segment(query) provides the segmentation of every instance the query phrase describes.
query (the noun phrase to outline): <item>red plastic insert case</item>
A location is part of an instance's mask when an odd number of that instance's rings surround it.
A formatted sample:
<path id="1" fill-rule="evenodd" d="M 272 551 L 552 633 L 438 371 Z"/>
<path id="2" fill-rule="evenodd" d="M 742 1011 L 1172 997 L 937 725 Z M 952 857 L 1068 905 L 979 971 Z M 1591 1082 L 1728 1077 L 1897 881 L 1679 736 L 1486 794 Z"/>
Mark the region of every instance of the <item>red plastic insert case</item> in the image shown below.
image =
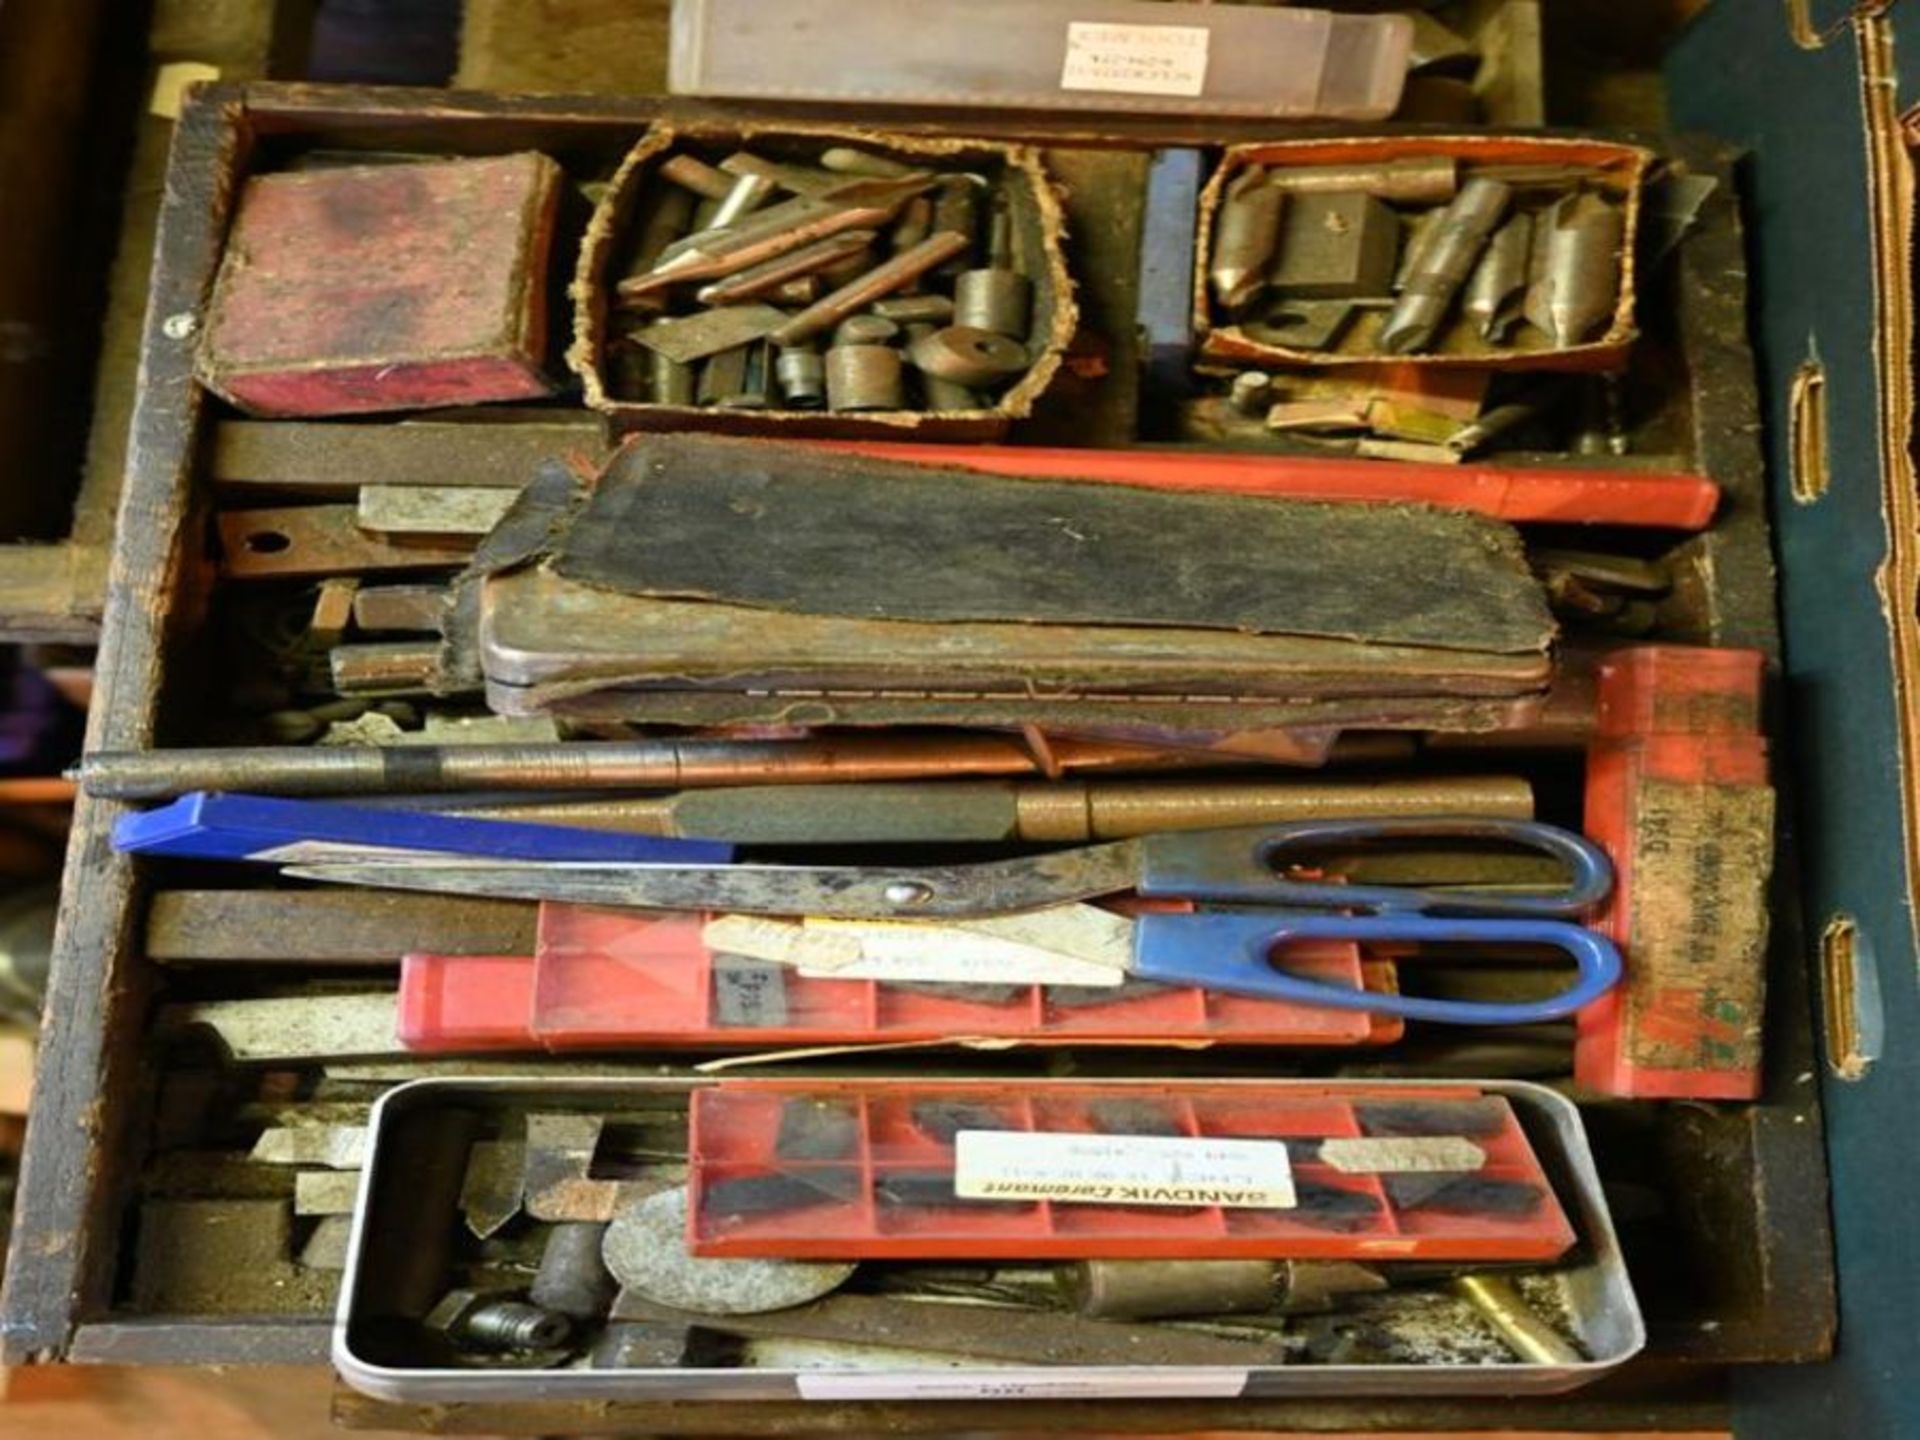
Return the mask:
<path id="1" fill-rule="evenodd" d="M 1469 1087 L 1222 1087 L 1199 1083 L 1052 1087 L 1034 1097 L 993 1081 L 932 1084 L 729 1081 L 693 1093 L 691 1110 L 689 1248 L 701 1256 L 863 1259 L 1225 1258 L 1232 1257 L 1546 1261 L 1565 1253 L 1576 1236 L 1507 1100 Z M 953 1195 L 954 1134 L 978 1129 L 1286 1140 L 1298 1194 L 1293 1209 L 1142 1206 L 964 1199 Z M 1352 1173 L 1318 1159 L 1322 1139 L 1382 1135 L 1463 1136 L 1485 1151 L 1485 1162 L 1472 1171 Z"/>
<path id="2" fill-rule="evenodd" d="M 1340 1047 L 1389 1044 L 1402 1037 L 1404 1022 L 1388 1018 L 1174 987 L 1098 990 L 1012 985 L 993 991 L 806 977 L 716 957 L 701 940 L 703 915 L 542 906 L 537 957 L 471 957 L 414 953 L 403 960 L 397 1032 L 407 1048 L 425 1052 L 673 1046 L 729 1048 L 877 1043 L 933 1043 L 958 1037 L 1008 1039 L 1036 1043 L 1146 1043 L 1201 1041 L 1251 1045 Z M 1392 992 L 1395 969 L 1388 959 L 1363 959 L 1354 945 L 1328 942 L 1297 946 L 1286 953 L 1287 968 L 1332 984 Z M 737 983 L 717 978 L 738 971 Z"/>

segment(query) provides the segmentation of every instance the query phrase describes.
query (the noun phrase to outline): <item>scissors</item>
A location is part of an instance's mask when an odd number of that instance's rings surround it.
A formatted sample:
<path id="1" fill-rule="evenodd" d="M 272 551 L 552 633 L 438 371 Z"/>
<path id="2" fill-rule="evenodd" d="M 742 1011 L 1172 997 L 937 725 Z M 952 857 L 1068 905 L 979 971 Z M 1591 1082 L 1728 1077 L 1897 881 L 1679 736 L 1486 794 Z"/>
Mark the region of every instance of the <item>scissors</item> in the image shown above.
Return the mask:
<path id="1" fill-rule="evenodd" d="M 289 876 L 376 888 L 492 896 L 599 906 L 861 919 L 971 918 L 1016 913 L 1126 892 L 1228 907 L 1199 913 L 1152 913 L 1137 917 L 1128 975 L 1142 980 L 1323 1007 L 1455 1024 L 1529 1024 L 1566 1017 L 1611 989 L 1622 976 L 1622 957 L 1607 936 L 1574 922 L 1610 893 L 1614 872 L 1604 853 L 1578 834 L 1537 822 L 1499 818 L 1417 818 L 1327 820 L 1159 834 L 1007 860 L 929 867 L 561 862 L 508 864 L 452 859 L 391 863 L 328 863 L 287 867 Z M 1460 1001 L 1364 991 L 1293 976 L 1271 963 L 1272 951 L 1293 941 L 1527 944 L 1558 949 L 1576 962 L 1575 981 L 1555 996 L 1512 1002 Z M 1492 841 L 1546 855 L 1560 862 L 1569 877 L 1558 889 L 1530 893 L 1334 883 L 1290 876 L 1287 855 L 1406 838 Z"/>

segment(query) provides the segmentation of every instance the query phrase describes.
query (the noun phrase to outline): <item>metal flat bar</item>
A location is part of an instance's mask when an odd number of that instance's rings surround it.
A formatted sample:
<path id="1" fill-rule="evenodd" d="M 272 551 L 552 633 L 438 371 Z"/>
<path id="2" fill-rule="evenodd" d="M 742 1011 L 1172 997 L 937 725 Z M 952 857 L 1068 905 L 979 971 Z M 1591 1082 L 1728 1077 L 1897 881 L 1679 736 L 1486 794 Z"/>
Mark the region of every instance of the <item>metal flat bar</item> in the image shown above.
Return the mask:
<path id="1" fill-rule="evenodd" d="M 313 578 L 464 565 L 472 554 L 473 542 L 398 544 L 358 528 L 355 507 L 324 505 L 223 512 L 217 520 L 222 552 L 221 575 L 230 580 Z"/>
<path id="2" fill-rule="evenodd" d="M 532 955 L 538 907 L 527 902 L 395 893 L 293 891 L 289 890 L 205 891 L 162 891 L 155 895 L 146 921 L 145 952 L 148 959 L 169 964 L 231 963 L 289 963 L 304 966 L 392 965 L 408 950 L 424 948 L 453 955 Z"/>
<path id="3" fill-rule="evenodd" d="M 323 1365 L 329 1361 L 332 1315 L 323 1311 L 310 1316 L 221 1316 L 217 1318 L 156 1316 L 106 1321 L 82 1325 L 76 1332 L 68 1358 L 77 1363 L 204 1366 L 212 1364 Z"/>
<path id="4" fill-rule="evenodd" d="M 362 486 L 522 488 L 540 462 L 558 455 L 596 465 L 607 451 L 598 421 L 584 415 L 531 422 L 408 421 L 401 424 L 238 420 L 223 421 L 213 429 L 209 471 L 211 482 L 234 494 L 258 492 L 332 498 L 350 496 Z"/>

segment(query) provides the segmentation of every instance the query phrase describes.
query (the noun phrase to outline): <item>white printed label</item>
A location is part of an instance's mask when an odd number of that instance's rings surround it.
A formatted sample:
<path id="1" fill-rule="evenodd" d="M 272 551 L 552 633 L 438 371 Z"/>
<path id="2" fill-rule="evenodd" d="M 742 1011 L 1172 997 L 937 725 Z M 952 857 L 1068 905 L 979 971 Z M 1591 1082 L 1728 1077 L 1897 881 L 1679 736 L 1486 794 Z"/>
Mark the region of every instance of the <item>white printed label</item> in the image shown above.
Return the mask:
<path id="1" fill-rule="evenodd" d="M 955 1149 L 955 1194 L 970 1199 L 1146 1206 L 1285 1209 L 1297 1204 L 1287 1147 L 1281 1142 L 1201 1138 L 980 1130 L 958 1132 Z"/>
<path id="2" fill-rule="evenodd" d="M 1485 1149 L 1463 1136 L 1432 1136 L 1428 1137 L 1400 1137 L 1330 1138 L 1321 1143 L 1317 1157 L 1331 1168 L 1349 1174 L 1439 1172 L 1470 1172 L 1480 1170 L 1486 1162 Z"/>
<path id="3" fill-rule="evenodd" d="M 796 967 L 802 978 L 1006 984 L 1067 984 L 1083 986 L 1118 986 L 1125 980 L 1124 956 L 1102 960 L 1048 950 L 1021 941 L 950 927 L 914 922 L 824 920 L 813 918 L 800 921 L 732 914 L 713 917 L 703 925 L 702 938 L 709 950 Z"/>
<path id="4" fill-rule="evenodd" d="M 1196 97 L 1203 95 L 1208 61 L 1209 30 L 1195 26 L 1124 24 L 1074 21 L 1068 23 L 1065 59 L 1060 84 L 1062 90 Z"/>
<path id="5" fill-rule="evenodd" d="M 1061 1374 L 1026 1366 L 993 1370 L 957 1372 L 801 1372 L 794 1377 L 801 1399 L 815 1400 L 911 1399 L 915 1400 L 1164 1397 L 1231 1398 L 1243 1394 L 1249 1372 L 1228 1367 L 1123 1369 L 1112 1367 Z"/>
<path id="6" fill-rule="evenodd" d="M 1125 978 L 1124 964 L 1068 954 L 997 935 L 912 922 L 824 920 L 809 918 L 804 924 L 805 937 L 857 944 L 857 959 L 843 960 L 812 952 L 803 944 L 794 954 L 802 974 L 876 980 L 1016 984 L 1063 984 L 1083 986 L 1118 986 Z"/>

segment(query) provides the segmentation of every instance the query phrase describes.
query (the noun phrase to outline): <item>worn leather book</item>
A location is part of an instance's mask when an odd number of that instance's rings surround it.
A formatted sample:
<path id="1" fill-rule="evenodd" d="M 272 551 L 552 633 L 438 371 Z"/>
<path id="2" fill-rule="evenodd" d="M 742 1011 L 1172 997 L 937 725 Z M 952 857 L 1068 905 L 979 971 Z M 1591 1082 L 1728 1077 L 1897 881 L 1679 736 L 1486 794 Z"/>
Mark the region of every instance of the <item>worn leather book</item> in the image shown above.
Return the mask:
<path id="1" fill-rule="evenodd" d="M 553 570 L 564 579 L 632 595 L 709 602 L 784 614 L 932 623 L 996 622 L 1059 627 L 1148 627 L 1309 637 L 1453 651 L 1544 655 L 1553 625 L 1514 528 L 1481 516 L 1423 506 L 1335 504 L 1017 479 L 749 441 L 674 434 L 645 437 L 616 455 L 554 553 Z"/>
<path id="2" fill-rule="evenodd" d="M 1043 729 L 1310 762 L 1341 728 L 1490 729 L 1529 722 L 1551 676 L 1552 622 L 1511 527 L 1479 517 L 1418 507 L 1320 504 L 1024 481 L 706 437 L 646 437 L 620 453 L 579 510 L 556 501 L 523 528 L 538 541 L 470 579 L 471 627 L 490 705 L 504 713 L 697 726 L 951 724 Z"/>

